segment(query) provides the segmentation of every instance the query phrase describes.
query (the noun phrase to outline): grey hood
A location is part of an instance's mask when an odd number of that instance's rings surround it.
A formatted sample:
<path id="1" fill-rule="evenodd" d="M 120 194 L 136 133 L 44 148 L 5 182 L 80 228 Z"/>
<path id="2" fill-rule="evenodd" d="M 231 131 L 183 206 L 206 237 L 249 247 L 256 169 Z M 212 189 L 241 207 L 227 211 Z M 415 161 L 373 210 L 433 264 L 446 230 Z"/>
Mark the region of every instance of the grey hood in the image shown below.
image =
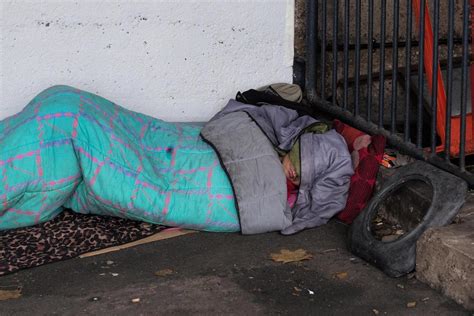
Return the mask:
<path id="1" fill-rule="evenodd" d="M 246 112 L 258 125 L 269 139 L 274 146 L 286 151 L 290 150 L 299 135 L 304 128 L 318 121 L 310 116 L 299 116 L 297 112 L 282 106 L 272 105 L 264 105 L 258 106 L 246 104 L 234 100 L 230 100 L 226 106 L 211 119 L 211 121 L 222 117 L 229 113 L 240 111 Z"/>

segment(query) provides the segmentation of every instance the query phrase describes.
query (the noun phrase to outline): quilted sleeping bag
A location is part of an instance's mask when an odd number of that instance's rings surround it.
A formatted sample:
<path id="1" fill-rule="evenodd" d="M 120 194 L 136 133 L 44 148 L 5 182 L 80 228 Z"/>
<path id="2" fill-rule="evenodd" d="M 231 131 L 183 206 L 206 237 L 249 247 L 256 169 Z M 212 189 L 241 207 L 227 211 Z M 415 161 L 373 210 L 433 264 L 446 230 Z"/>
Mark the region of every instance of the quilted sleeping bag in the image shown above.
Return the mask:
<path id="1" fill-rule="evenodd" d="M 197 125 L 168 123 L 148 116 L 127 110 L 99 96 L 67 86 L 55 86 L 40 93 L 19 113 L 0 122 L 0 230 L 32 225 L 52 219 L 66 206 L 77 212 L 115 216 L 173 226 L 220 232 L 240 231 L 240 227 L 231 184 L 214 150 L 199 136 L 201 127 Z"/>

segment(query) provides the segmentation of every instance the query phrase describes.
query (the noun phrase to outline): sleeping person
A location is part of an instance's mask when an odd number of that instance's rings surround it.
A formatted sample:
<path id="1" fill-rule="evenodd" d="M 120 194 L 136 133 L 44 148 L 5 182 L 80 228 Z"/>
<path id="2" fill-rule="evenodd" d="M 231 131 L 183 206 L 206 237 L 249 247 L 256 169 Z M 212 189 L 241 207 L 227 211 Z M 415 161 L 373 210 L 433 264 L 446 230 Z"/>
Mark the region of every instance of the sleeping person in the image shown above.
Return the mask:
<path id="1" fill-rule="evenodd" d="M 258 233 L 279 230 L 286 235 L 323 224 L 344 207 L 350 178 L 353 172 L 349 153 L 342 137 L 333 130 L 312 118 L 299 116 L 295 111 L 279 106 L 257 106 L 244 104 L 233 100 L 206 125 L 187 123 L 171 123 L 129 110 L 99 96 L 69 86 L 55 86 L 41 92 L 19 113 L 0 122 L 0 231 L 33 225 L 50 220 L 66 207 L 80 213 L 115 216 L 164 225 L 217 232 L 229 232 Z M 228 123 L 226 113 L 245 113 L 247 124 L 254 124 L 252 131 L 254 139 L 260 138 L 255 144 L 243 134 L 239 135 Z M 226 150 L 220 144 L 241 156 L 226 161 Z M 226 128 L 230 129 L 226 140 L 212 141 L 212 137 L 222 137 Z M 252 153 L 244 151 L 254 145 Z M 251 130 L 242 125 L 242 132 Z M 261 150 L 268 147 L 266 155 Z M 242 144 L 236 141 L 242 136 Z"/>
<path id="2" fill-rule="evenodd" d="M 351 178 L 354 172 L 351 157 L 346 143 L 343 137 L 327 123 L 319 121 L 312 116 L 302 114 L 303 106 L 274 96 L 279 93 L 280 87 L 270 87 L 268 93 L 258 93 L 253 89 L 237 95 L 237 99 L 248 103 L 232 100 L 204 126 L 201 135 L 216 147 L 225 166 L 236 174 L 232 182 L 236 193 L 236 198 L 239 208 L 239 215 L 242 233 L 253 233 L 260 230 L 260 226 L 247 229 L 243 226 L 248 226 L 262 218 L 272 221 L 272 225 L 267 224 L 266 229 L 279 227 L 281 233 L 287 235 L 296 233 L 302 230 L 323 225 L 338 213 L 343 210 L 346 204 Z M 285 85 L 283 94 L 293 96 L 296 85 Z M 259 180 L 257 184 L 245 182 L 249 179 L 255 178 L 256 173 Z M 279 195 L 275 192 L 282 187 L 289 188 Z M 278 169 L 278 165 L 284 168 L 281 175 L 274 171 Z M 275 217 L 275 213 L 284 215 Z M 268 99 L 275 103 L 268 104 Z"/>

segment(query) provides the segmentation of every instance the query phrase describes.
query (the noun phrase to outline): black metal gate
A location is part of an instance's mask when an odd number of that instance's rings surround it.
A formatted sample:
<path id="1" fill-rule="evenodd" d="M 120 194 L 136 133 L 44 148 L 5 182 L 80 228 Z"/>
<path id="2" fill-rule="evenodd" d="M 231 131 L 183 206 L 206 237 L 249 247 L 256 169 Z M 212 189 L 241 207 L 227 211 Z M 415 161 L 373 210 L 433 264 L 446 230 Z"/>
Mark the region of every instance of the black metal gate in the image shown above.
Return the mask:
<path id="1" fill-rule="evenodd" d="M 424 160 L 463 178 L 474 188 L 474 174 L 470 172 L 470 154 L 474 154 L 473 116 L 470 109 L 472 103 L 470 75 L 474 79 L 474 72 L 471 68 L 471 37 L 470 0 L 306 0 L 306 96 L 311 105 L 323 110 L 360 129 L 372 134 L 382 134 L 387 137 L 388 143 L 403 152 Z"/>

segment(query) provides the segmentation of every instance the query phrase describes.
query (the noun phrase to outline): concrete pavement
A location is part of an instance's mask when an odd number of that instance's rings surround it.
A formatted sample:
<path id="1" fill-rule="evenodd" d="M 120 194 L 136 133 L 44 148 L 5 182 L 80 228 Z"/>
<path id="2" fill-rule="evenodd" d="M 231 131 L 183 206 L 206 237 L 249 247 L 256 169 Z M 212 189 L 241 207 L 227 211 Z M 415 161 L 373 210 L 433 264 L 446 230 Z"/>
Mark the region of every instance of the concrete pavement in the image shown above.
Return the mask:
<path id="1" fill-rule="evenodd" d="M 413 275 L 396 279 L 389 278 L 375 268 L 352 256 L 346 249 L 345 243 L 347 226 L 331 221 L 328 225 L 292 236 L 282 236 L 277 233 L 248 236 L 235 234 L 197 233 L 139 246 L 113 253 L 82 259 L 73 259 L 23 271 L 0 278 L 0 288 L 22 287 L 22 298 L 0 301 L 0 315 L 98 315 L 107 313 L 113 315 L 167 315 L 210 314 L 255 315 L 274 314 L 295 315 L 473 315 L 461 306 L 416 279 Z M 269 255 L 286 248 L 292 250 L 302 248 L 313 254 L 312 260 L 283 264 L 270 260 Z M 170 275 L 156 276 L 155 272 L 170 269 Z M 416 302 L 416 307 L 406 307 L 411 302 Z"/>

